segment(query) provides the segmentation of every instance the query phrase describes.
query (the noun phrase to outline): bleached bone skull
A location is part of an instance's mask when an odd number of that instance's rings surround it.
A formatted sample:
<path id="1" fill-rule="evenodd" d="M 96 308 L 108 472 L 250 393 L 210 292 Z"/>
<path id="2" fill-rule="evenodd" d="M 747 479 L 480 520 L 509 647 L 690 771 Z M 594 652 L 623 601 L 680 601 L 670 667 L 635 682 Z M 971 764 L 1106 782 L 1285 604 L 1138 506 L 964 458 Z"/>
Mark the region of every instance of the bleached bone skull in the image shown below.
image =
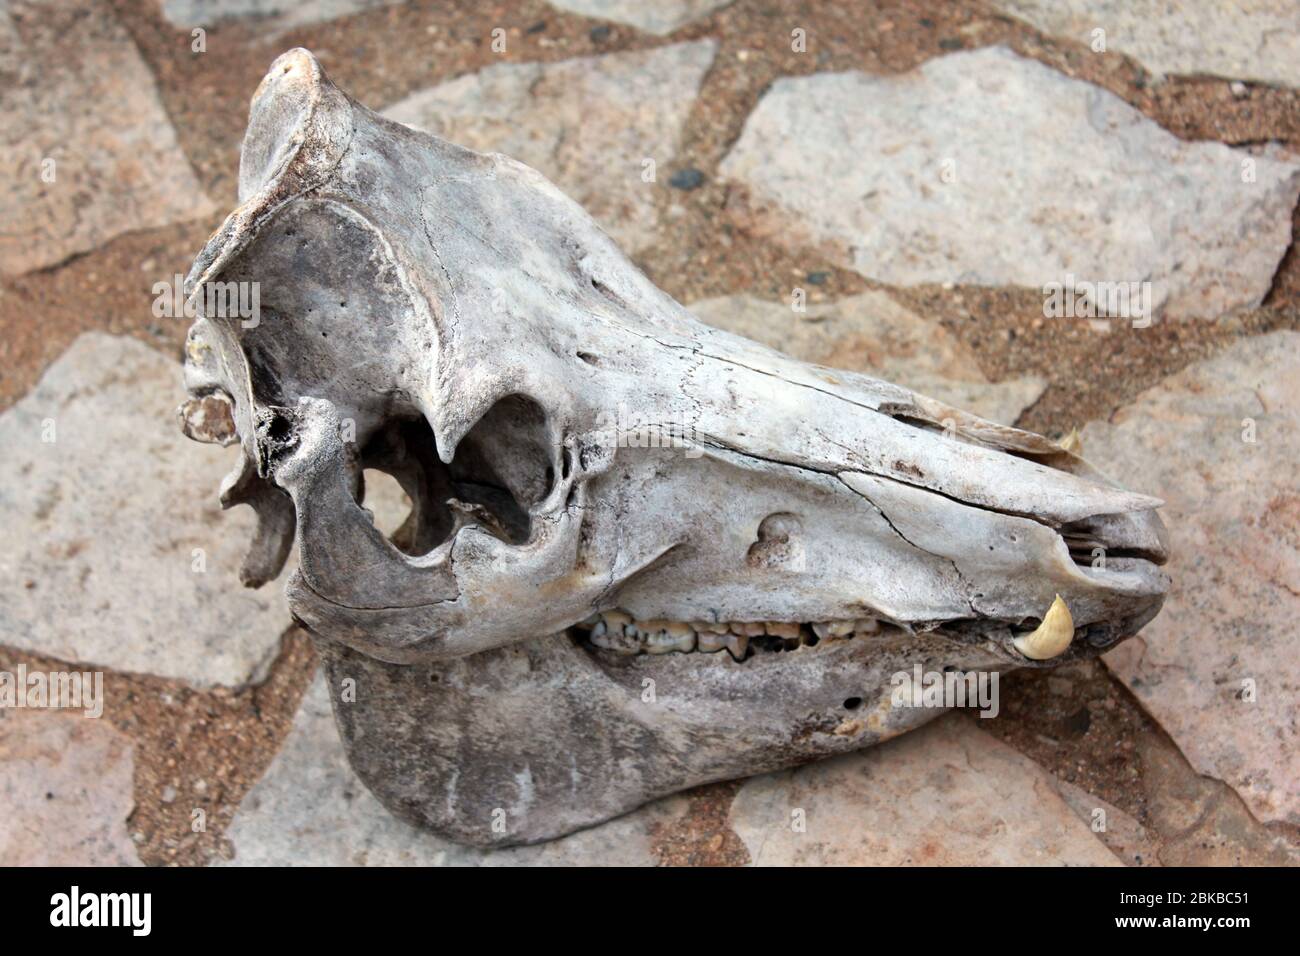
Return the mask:
<path id="1" fill-rule="evenodd" d="M 187 342 L 185 431 L 200 440 L 240 441 L 243 463 L 222 488 L 223 504 L 249 503 L 260 519 L 243 578 L 254 587 L 278 575 L 297 537 L 297 569 L 287 586 L 289 602 L 324 654 L 340 729 L 355 770 L 388 808 L 403 818 L 465 843 L 500 845 L 551 839 L 691 785 L 762 772 L 879 742 L 937 715 L 934 709 L 894 706 L 891 679 L 896 672 L 1006 670 L 1083 659 L 1134 633 L 1158 611 L 1166 586 L 1159 501 L 1117 488 L 1062 446 L 864 375 L 813 366 L 702 324 L 637 270 L 583 210 L 535 171 L 504 156 L 479 154 L 382 118 L 335 89 L 308 51 L 281 55 L 254 95 L 239 176 L 240 204 L 198 256 L 187 285 L 202 306 L 218 283 L 259 282 L 259 322 L 203 313 Z M 390 472 L 413 501 L 410 518 L 389 540 L 365 510 L 364 469 Z M 355 702 L 338 701 L 342 679 L 355 679 Z"/>

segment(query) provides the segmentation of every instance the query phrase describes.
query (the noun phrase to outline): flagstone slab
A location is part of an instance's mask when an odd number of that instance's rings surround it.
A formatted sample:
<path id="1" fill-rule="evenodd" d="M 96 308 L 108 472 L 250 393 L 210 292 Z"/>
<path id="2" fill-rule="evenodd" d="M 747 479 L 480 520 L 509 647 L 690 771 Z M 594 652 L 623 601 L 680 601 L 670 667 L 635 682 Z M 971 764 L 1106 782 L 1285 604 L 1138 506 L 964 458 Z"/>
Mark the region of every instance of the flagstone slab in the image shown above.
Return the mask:
<path id="1" fill-rule="evenodd" d="M 643 0 L 549 0 L 551 6 L 571 13 L 623 23 L 655 35 L 666 35 L 686 24 L 706 16 L 728 5 L 732 0 L 656 0 L 650 3 Z"/>
<path id="2" fill-rule="evenodd" d="M 1210 75 L 1300 88 L 1300 6 L 1292 0 L 1235 0 L 1231 4 L 1215 0 L 993 0 L 993 6 L 1052 36 L 1084 43 L 1096 50 L 1097 30 L 1104 31 L 1105 49 L 1131 56 L 1156 75 L 1173 74 Z"/>
<path id="3" fill-rule="evenodd" d="M 1154 835 L 1136 819 L 1129 814 L 1072 783 L 1057 779 L 1055 785 L 1058 793 L 1097 837 L 1105 845 L 1126 865 L 1142 867 L 1161 866 L 1158 844 Z"/>
<path id="4" fill-rule="evenodd" d="M 981 729 L 964 715 L 950 714 L 884 744 L 789 771 L 752 778 L 743 785 L 732 804 L 730 824 L 744 842 L 755 865 L 861 865 L 884 866 L 917 865 L 1076 865 L 1109 866 L 1121 864 L 1057 792 L 1054 779 L 1036 764 Z"/>
<path id="5" fill-rule="evenodd" d="M 655 241 L 659 230 L 655 191 L 667 188 L 669 167 L 679 147 L 682 128 L 714 56 L 717 42 L 703 40 L 650 49 L 547 63 L 501 63 L 413 94 L 383 111 L 386 116 L 476 150 L 504 153 L 540 171 L 580 204 L 627 250 L 638 251 Z"/>
<path id="6" fill-rule="evenodd" d="M 238 448 L 195 443 L 181 435 L 175 409 L 185 397 L 180 364 L 132 338 L 87 332 L 48 369 L 36 387 L 0 417 L 0 523 L 8 540 L 0 553 L 0 643 L 67 661 L 179 679 L 196 686 L 239 685 L 258 679 L 275 654 L 291 618 L 277 581 L 253 592 L 239 583 L 238 570 L 254 529 L 254 512 L 243 506 L 223 512 L 218 504 L 219 483 L 237 464 Z"/>
<path id="7" fill-rule="evenodd" d="M 1183 142 L 1113 94 L 999 46 L 933 58 L 911 73 L 881 77 L 854 71 L 777 79 L 748 118 L 741 136 L 719 167 L 722 177 L 746 188 L 731 204 L 743 227 L 795 249 L 811 247 L 869 278 L 897 286 L 948 283 L 1043 289 L 1050 284 L 1082 288 L 1084 283 L 1149 282 L 1151 311 L 1173 318 L 1210 318 L 1261 303 L 1291 239 L 1291 217 L 1300 188 L 1300 164 L 1275 149 L 1252 152 L 1216 142 Z"/>
<path id="8" fill-rule="evenodd" d="M 1087 424 L 1082 435 L 1084 456 L 1126 487 L 1164 499 L 1162 514 L 1169 531 L 1171 588 L 1163 610 L 1139 635 L 1107 654 L 1103 660 L 1169 734 L 1197 771 L 1232 785 L 1260 821 L 1300 824 L 1300 728 L 1295 715 L 1300 683 L 1300 482 L 1296 468 L 1300 451 L 1300 332 L 1282 331 L 1240 341 L 1213 358 L 1192 365 L 1149 390 L 1106 420 Z"/>
<path id="9" fill-rule="evenodd" d="M 293 27 L 308 25 L 391 5 L 401 0 L 162 0 L 161 6 L 164 17 L 175 26 L 183 28 L 204 27 L 229 20 L 248 19 L 271 20 L 277 32 Z"/>
<path id="10" fill-rule="evenodd" d="M 0 866 L 140 866 L 126 821 L 134 809 L 133 788 L 134 744 L 104 719 L 83 717 L 76 713 L 0 709 L 0 838 Z"/>
<path id="11" fill-rule="evenodd" d="M 0 6 L 0 113 L 0 222 L 0 274 L 14 275 L 49 267 L 125 233 L 213 215 L 216 208 L 198 183 L 159 98 L 154 79 L 131 38 L 106 4 L 97 0 L 17 0 Z"/>

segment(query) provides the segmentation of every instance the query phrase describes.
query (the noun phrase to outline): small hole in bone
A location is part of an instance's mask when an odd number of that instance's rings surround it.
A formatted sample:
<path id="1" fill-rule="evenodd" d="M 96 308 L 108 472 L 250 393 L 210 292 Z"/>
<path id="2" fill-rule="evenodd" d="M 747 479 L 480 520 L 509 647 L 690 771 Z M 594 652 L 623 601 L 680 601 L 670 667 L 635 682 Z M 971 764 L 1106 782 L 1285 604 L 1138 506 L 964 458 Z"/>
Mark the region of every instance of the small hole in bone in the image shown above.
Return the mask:
<path id="1" fill-rule="evenodd" d="M 576 356 L 582 361 L 593 366 L 599 364 L 599 360 L 598 357 L 588 352 L 582 351 L 581 350 L 576 352 Z"/>
<path id="2" fill-rule="evenodd" d="M 862 698 L 855 696 L 844 699 L 843 707 L 848 710 L 857 710 L 863 703 Z"/>
<path id="3" fill-rule="evenodd" d="M 279 414 L 275 414 L 269 417 L 266 430 L 269 437 L 277 441 L 283 441 L 289 438 L 292 431 L 292 426 L 287 418 Z"/>

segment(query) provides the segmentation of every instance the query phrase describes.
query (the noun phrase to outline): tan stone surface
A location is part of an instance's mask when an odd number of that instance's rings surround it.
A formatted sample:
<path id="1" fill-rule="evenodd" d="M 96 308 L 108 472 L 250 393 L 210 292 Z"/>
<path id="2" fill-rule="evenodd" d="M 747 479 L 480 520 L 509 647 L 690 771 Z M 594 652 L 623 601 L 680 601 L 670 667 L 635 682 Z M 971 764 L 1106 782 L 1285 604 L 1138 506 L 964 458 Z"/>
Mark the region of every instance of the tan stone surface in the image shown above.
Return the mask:
<path id="1" fill-rule="evenodd" d="M 745 843 L 755 865 L 1120 865 L 1116 858 L 1058 794 L 1054 780 L 1038 766 L 984 732 L 963 715 L 952 714 L 877 747 L 781 773 L 751 779 L 740 789 L 731 811 L 731 825 Z M 806 832 L 795 832 L 792 813 L 803 810 Z"/>
<path id="2" fill-rule="evenodd" d="M 79 713 L 0 709 L 0 866 L 129 866 L 140 865 L 125 822 L 133 809 L 132 786 L 134 748 L 130 740 L 103 719 L 81 717 Z"/>
<path id="3" fill-rule="evenodd" d="M 1160 866 L 1159 845 L 1155 835 L 1129 814 L 1068 781 L 1056 780 L 1057 791 L 1080 819 L 1125 865 L 1143 867 Z"/>
<path id="4" fill-rule="evenodd" d="M 1230 783 L 1260 820 L 1300 823 L 1300 669 L 1296 625 L 1300 617 L 1300 480 L 1297 476 L 1297 437 L 1300 433 L 1300 333 L 1278 332 L 1237 343 L 1216 357 L 1191 366 L 1148 391 L 1104 422 L 1089 423 L 1083 432 L 1084 455 L 1123 485 L 1165 499 L 1162 513 L 1169 530 L 1171 588 L 1164 609 L 1142 634 L 1106 655 L 1106 663 L 1172 737 L 1197 770 Z"/>
<path id="5" fill-rule="evenodd" d="M 652 34 L 667 35 L 682 26 L 728 5 L 732 0 L 550 0 L 551 6 L 573 13 L 627 24 Z"/>
<path id="6" fill-rule="evenodd" d="M 753 229 L 787 246 L 812 245 L 868 278 L 902 287 L 934 283 L 1028 287 L 1150 281 L 1151 313 L 1208 318 L 1261 303 L 1290 241 L 1291 214 L 1300 190 L 1300 164 L 1214 143 L 1181 141 L 1115 95 L 1001 47 L 989 47 L 933 58 L 908 74 L 881 77 L 853 71 L 778 78 L 746 120 L 744 131 L 718 170 L 724 178 L 747 188 Z"/>
<path id="7" fill-rule="evenodd" d="M 258 676 L 270 661 L 291 618 L 278 581 L 255 591 L 242 586 L 238 573 L 256 521 L 247 506 L 222 512 L 218 498 L 221 481 L 236 465 L 239 448 L 194 443 L 182 436 L 174 409 L 184 397 L 179 363 L 131 338 L 88 333 L 79 338 L 45 374 L 36 388 L 0 417 L 0 523 L 9 539 L 0 552 L 0 643 L 64 660 L 182 679 L 196 686 L 241 685 Z"/>
<path id="8" fill-rule="evenodd" d="M 159 98 L 153 80 L 130 37 L 105 4 L 96 0 L 19 0 L 0 9 L 0 116 L 0 273 L 15 274 L 51 266 L 123 233 L 211 215 L 216 209 L 197 182 Z"/>
<path id="9" fill-rule="evenodd" d="M 1160 834 L 1159 861 L 1166 866 L 1217 866 L 1300 865 L 1300 844 L 1286 839 L 1285 830 L 1267 828 L 1255 820 L 1243 800 L 1222 781 L 1196 773 L 1176 747 L 1157 733 L 1139 736 L 1136 749 L 1147 795 L 1146 804 L 1151 825 Z"/>
<path id="10" fill-rule="evenodd" d="M 671 162 L 678 149 L 681 130 L 717 47 L 713 40 L 705 40 L 640 51 L 546 63 L 499 64 L 416 93 L 383 111 L 388 117 L 477 150 L 501 152 L 539 170 L 584 207 L 629 252 L 654 242 L 658 228 L 654 191 L 667 189 Z M 653 160 L 654 182 L 643 180 L 647 160 Z"/>
<path id="11" fill-rule="evenodd" d="M 992 5 L 1056 37 L 1093 46 L 1095 30 L 1103 30 L 1107 52 L 1131 55 L 1155 74 L 1202 74 L 1300 87 L 1300 5 L 1290 0 L 1148 0 L 994 0 Z"/>

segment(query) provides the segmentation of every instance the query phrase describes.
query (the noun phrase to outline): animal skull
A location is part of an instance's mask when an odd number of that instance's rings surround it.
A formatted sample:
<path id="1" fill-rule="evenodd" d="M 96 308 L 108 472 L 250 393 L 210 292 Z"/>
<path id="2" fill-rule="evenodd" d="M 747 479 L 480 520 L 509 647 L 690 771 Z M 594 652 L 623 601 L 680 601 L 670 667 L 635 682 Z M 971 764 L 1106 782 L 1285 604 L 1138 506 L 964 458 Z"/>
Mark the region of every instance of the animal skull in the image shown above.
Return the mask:
<path id="1" fill-rule="evenodd" d="M 334 688 L 346 676 L 356 680 L 356 700 L 334 706 L 355 770 L 394 814 L 460 841 L 488 846 L 548 840 L 688 786 L 765 771 L 878 742 L 931 718 L 937 711 L 891 706 L 891 674 L 926 669 L 998 670 L 1078 660 L 1133 634 L 1158 611 L 1166 588 L 1160 502 L 1110 485 L 1077 455 L 1037 435 L 990 423 L 882 380 L 803 363 L 700 323 L 636 269 L 581 208 L 533 170 L 504 156 L 479 154 L 382 118 L 335 89 L 310 53 L 294 49 L 277 60 L 255 94 L 241 157 L 238 207 L 200 253 L 186 287 L 201 303 L 218 283 L 259 282 L 261 312 L 256 323 L 204 312 L 187 341 L 185 429 L 194 438 L 240 442 L 243 462 L 222 488 L 223 505 L 251 504 L 260 520 L 243 578 L 254 587 L 278 575 L 296 539 L 298 567 L 286 588 L 293 613 L 317 638 Z M 413 501 L 410 517 L 390 541 L 365 510 L 364 469 L 389 471 Z"/>

